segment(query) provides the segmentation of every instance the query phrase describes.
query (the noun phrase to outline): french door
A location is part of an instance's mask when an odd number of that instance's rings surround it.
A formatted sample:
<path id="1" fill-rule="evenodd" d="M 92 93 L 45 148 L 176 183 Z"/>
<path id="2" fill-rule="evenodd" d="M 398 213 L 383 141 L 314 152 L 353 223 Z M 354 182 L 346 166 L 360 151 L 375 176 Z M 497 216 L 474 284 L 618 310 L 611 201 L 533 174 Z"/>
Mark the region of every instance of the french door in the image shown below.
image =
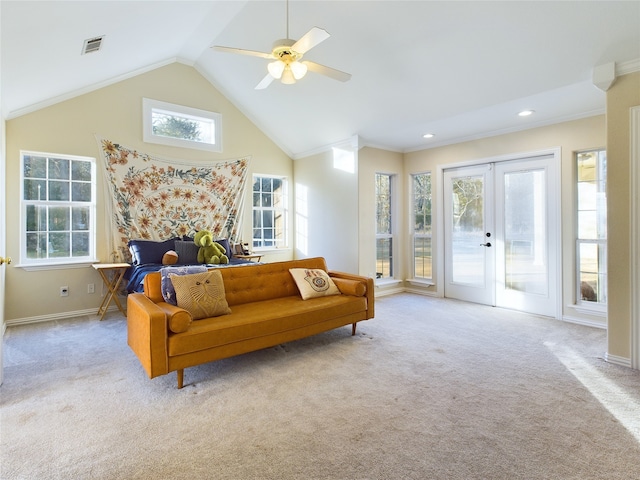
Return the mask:
<path id="1" fill-rule="evenodd" d="M 553 317 L 557 316 L 558 280 L 557 256 L 559 233 L 556 227 L 559 204 L 556 189 L 556 171 L 553 154 L 548 156 L 514 160 L 453 169 L 444 171 L 445 265 L 445 296 L 472 302 L 509 308 Z"/>

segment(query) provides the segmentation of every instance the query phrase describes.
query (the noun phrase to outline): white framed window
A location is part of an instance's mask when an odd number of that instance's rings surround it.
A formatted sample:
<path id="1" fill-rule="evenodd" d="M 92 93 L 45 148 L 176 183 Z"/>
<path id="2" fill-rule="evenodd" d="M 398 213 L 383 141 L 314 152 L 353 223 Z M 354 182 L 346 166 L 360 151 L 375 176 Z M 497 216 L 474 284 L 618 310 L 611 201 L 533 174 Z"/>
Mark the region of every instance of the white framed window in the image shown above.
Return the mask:
<path id="1" fill-rule="evenodd" d="M 252 245 L 254 249 L 286 248 L 288 235 L 288 183 L 285 177 L 262 175 L 253 175 L 252 226 Z"/>
<path id="2" fill-rule="evenodd" d="M 432 216 L 431 181 L 431 173 L 425 173 L 411 174 L 412 195 L 411 200 L 412 231 L 411 232 L 412 241 L 413 275 L 414 279 L 427 280 L 432 280 L 432 230 L 431 226 Z"/>
<path id="3" fill-rule="evenodd" d="M 394 275 L 394 253 L 393 204 L 392 200 L 393 190 L 393 175 L 381 173 L 375 173 L 375 180 L 376 222 L 376 279 L 391 279 Z"/>
<path id="4" fill-rule="evenodd" d="M 577 303 L 584 305 L 607 305 L 607 226 L 606 181 L 607 173 L 606 150 L 599 149 L 577 153 L 576 157 L 577 175 L 577 218 L 578 232 L 576 240 L 577 287 Z"/>
<path id="5" fill-rule="evenodd" d="M 143 138 L 145 142 L 218 152 L 222 152 L 222 114 L 151 99 L 143 98 Z"/>
<path id="6" fill-rule="evenodd" d="M 21 152 L 21 229 L 20 266 L 43 266 L 61 264 L 84 263 L 95 261 L 96 164 L 95 158 L 33 152 Z"/>

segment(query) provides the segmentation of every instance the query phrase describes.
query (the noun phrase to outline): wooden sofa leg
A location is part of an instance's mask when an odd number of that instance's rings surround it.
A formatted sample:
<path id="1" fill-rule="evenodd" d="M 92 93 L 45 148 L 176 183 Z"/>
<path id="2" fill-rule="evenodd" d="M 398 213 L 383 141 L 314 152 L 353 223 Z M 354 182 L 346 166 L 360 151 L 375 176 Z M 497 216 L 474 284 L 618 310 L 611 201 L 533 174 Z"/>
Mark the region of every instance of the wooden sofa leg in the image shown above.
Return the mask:
<path id="1" fill-rule="evenodd" d="M 356 333 L 356 330 L 357 322 L 352 324 L 352 335 L 353 337 Z"/>
<path id="2" fill-rule="evenodd" d="M 184 369 L 181 369 L 177 370 L 177 379 L 178 389 L 182 389 L 183 388 L 184 376 Z"/>

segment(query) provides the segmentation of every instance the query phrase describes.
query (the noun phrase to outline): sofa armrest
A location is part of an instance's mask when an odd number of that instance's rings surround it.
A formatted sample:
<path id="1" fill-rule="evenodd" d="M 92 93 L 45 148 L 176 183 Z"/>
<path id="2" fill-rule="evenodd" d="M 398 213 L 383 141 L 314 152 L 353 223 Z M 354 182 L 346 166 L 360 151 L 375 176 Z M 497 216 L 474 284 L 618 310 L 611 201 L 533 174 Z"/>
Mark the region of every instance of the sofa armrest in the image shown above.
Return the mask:
<path id="1" fill-rule="evenodd" d="M 337 279 L 342 279 L 354 281 L 364 284 L 365 288 L 364 296 L 367 298 L 367 319 L 374 318 L 375 312 L 374 301 L 374 282 L 372 278 L 359 275 L 336 271 L 330 271 L 327 272 L 334 281 Z M 337 283 L 338 289 L 342 288 Z"/>
<path id="2" fill-rule="evenodd" d="M 139 293 L 128 294 L 127 303 L 127 320 L 128 344 L 137 356 L 150 379 L 151 378 L 168 373 L 168 359 L 167 342 L 168 332 L 167 317 L 165 311 L 143 294 Z"/>
<path id="3" fill-rule="evenodd" d="M 167 325 L 170 331 L 176 333 L 184 332 L 188 330 L 193 320 L 191 313 L 180 307 L 167 303 L 163 301 L 156 304 L 166 315 Z"/>

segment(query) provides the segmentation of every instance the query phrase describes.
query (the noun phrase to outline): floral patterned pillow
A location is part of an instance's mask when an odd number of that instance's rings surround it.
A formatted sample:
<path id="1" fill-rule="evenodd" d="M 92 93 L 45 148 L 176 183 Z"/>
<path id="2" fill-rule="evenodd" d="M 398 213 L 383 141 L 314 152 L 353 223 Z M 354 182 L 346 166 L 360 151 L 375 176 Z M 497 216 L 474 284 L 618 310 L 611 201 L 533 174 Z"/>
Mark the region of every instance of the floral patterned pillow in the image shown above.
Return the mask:
<path id="1" fill-rule="evenodd" d="M 171 304 L 177 306 L 177 302 L 176 291 L 170 277 L 171 274 L 176 275 L 186 275 L 196 273 L 207 272 L 207 267 L 203 265 L 192 266 L 179 266 L 165 267 L 160 269 L 161 277 L 161 290 L 164 301 Z"/>

